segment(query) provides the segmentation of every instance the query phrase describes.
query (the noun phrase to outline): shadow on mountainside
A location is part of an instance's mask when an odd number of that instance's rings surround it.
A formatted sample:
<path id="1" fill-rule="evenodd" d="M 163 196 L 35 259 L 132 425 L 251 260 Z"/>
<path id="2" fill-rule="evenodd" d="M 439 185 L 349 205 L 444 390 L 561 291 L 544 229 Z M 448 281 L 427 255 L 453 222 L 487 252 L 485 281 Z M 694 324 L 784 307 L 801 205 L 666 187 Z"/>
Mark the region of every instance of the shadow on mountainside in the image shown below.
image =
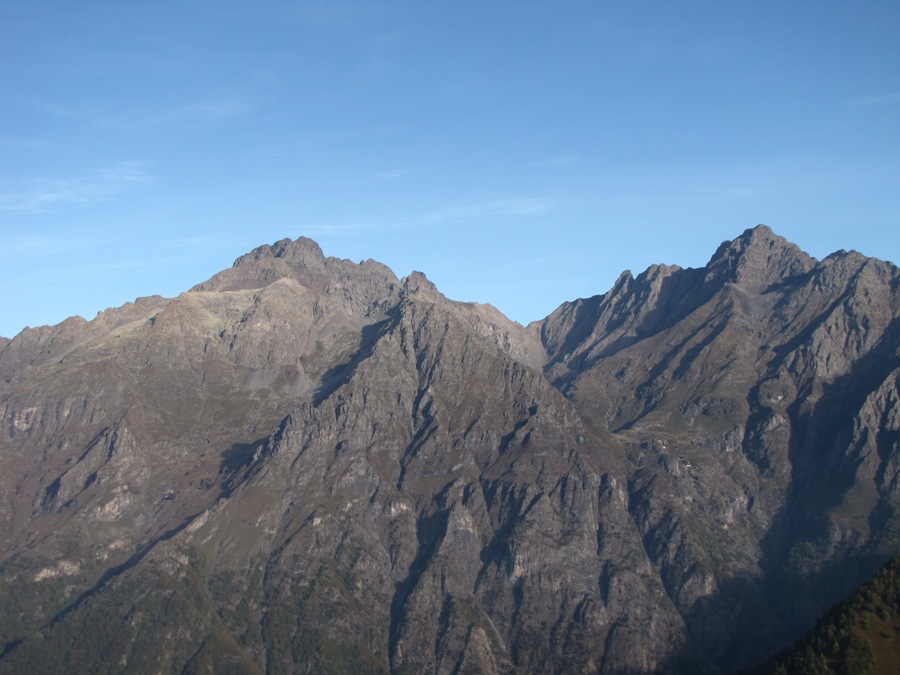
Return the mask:
<path id="1" fill-rule="evenodd" d="M 844 517 L 867 529 L 891 507 L 885 494 L 878 494 L 876 505 L 844 503 L 847 492 L 857 483 L 857 469 L 865 458 L 853 443 L 854 425 L 867 399 L 900 365 L 896 347 L 900 341 L 900 320 L 893 319 L 876 345 L 853 364 L 850 372 L 824 385 L 821 396 L 808 416 L 802 413 L 803 397 L 799 398 L 788 409 L 791 425 L 789 448 L 791 479 L 784 502 L 761 544 L 764 583 L 782 628 L 781 647 L 800 636 L 830 606 L 869 578 L 891 555 L 878 551 L 878 542 L 869 540 L 843 553 L 829 515 L 841 506 Z M 881 431 L 875 441 L 880 467 L 877 475 L 882 476 L 898 433 Z"/>
<path id="2" fill-rule="evenodd" d="M 378 341 L 386 327 L 393 322 L 393 317 L 378 322 L 364 326 L 361 331 L 359 343 L 352 357 L 347 361 L 333 366 L 322 375 L 319 387 L 315 391 L 313 395 L 313 405 L 318 406 L 328 398 L 344 384 L 350 380 L 360 363 L 371 356 Z"/>

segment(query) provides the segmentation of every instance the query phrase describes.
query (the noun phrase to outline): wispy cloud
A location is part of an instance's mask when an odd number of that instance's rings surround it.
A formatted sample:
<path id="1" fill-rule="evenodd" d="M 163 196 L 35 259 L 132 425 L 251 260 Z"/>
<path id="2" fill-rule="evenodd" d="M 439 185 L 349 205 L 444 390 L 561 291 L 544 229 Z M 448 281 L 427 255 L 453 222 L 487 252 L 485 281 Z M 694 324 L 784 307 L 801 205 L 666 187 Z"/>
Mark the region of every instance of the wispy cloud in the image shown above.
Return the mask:
<path id="1" fill-rule="evenodd" d="M 191 100 L 160 103 L 144 107 L 108 109 L 101 104 L 86 99 L 76 102 L 64 102 L 46 98 L 24 97 L 6 98 L 3 102 L 27 108 L 43 115 L 74 121 L 99 128 L 125 130 L 173 123 L 222 120 L 245 114 L 252 109 L 252 105 L 240 93 L 229 88 L 219 88 Z"/>
<path id="2" fill-rule="evenodd" d="M 411 173 L 405 169 L 393 169 L 389 170 L 384 170 L 373 173 L 375 177 L 383 180 L 390 181 L 402 178 L 407 176 Z"/>
<path id="3" fill-rule="evenodd" d="M 211 234 L 199 234 L 194 236 L 178 237 L 171 239 L 162 241 L 161 245 L 169 249 L 204 249 L 230 244 L 228 238 L 221 233 L 215 233 Z"/>
<path id="4" fill-rule="evenodd" d="M 526 168 L 559 168 L 572 165 L 580 161 L 580 156 L 573 154 L 566 154 L 552 157 L 545 159 L 527 163 Z"/>
<path id="5" fill-rule="evenodd" d="M 327 128 L 312 132 L 303 133 L 297 137 L 298 141 L 306 146 L 324 146 L 329 147 L 336 142 L 344 142 L 373 137 L 384 137 L 397 134 L 401 127 L 394 125 L 380 125 L 369 127 L 365 126 L 328 129 Z"/>
<path id="6" fill-rule="evenodd" d="M 4 245 L 4 249 L 6 253 L 13 253 L 17 255 L 27 254 L 36 251 L 48 251 L 55 252 L 58 250 L 63 250 L 58 239 L 44 235 L 27 234 L 23 235 L 14 235 L 6 238 Z"/>
<path id="7" fill-rule="evenodd" d="M 862 107 L 876 107 L 900 105 L 900 93 L 884 94 L 874 95 L 853 99 L 848 101 L 848 105 Z"/>
<path id="8" fill-rule="evenodd" d="M 703 187 L 691 186 L 681 200 L 682 204 L 713 204 L 747 200 L 758 197 L 763 192 L 763 188 L 744 186 L 707 186 Z"/>
<path id="9" fill-rule="evenodd" d="M 287 20 L 292 19 L 318 30 L 325 30 L 338 33 L 349 32 L 357 32 L 371 27 L 383 13 L 383 8 L 374 3 L 355 3 L 351 12 L 343 3 L 336 3 L 331 0 L 315 0 L 291 5 L 285 16 Z"/>
<path id="10" fill-rule="evenodd" d="M 68 255 L 74 251 L 85 250 L 94 250 L 113 243 L 110 239 L 91 234 L 86 235 L 67 233 L 63 236 L 56 232 L 45 233 L 43 232 L 5 232 L 4 244 L 0 252 L 0 258 L 17 258 L 20 262 L 21 258 L 39 257 L 45 261 L 49 256 Z M 46 269 L 40 268 L 35 268 L 37 274 L 41 275 L 46 273 Z"/>
<path id="11" fill-rule="evenodd" d="M 317 223 L 306 225 L 302 228 L 302 232 L 298 232 L 297 235 L 302 234 L 315 237 L 336 236 L 354 236 L 367 233 L 380 232 L 384 232 L 391 229 L 397 229 L 377 222 L 357 222 L 355 223 Z"/>
<path id="12" fill-rule="evenodd" d="M 11 148 L 19 150 L 33 150 L 48 147 L 48 143 L 45 139 L 14 136 L 5 135 L 7 136 L 0 136 L 0 147 Z"/>
<path id="13" fill-rule="evenodd" d="M 132 274 L 138 270 L 152 269 L 159 266 L 160 262 L 164 264 L 167 261 L 153 261 L 130 256 L 126 258 L 106 259 L 101 261 L 93 260 L 88 263 L 80 262 L 67 265 L 60 270 L 67 279 L 75 276 L 89 278 L 96 278 L 101 275 L 125 272 Z"/>
<path id="14" fill-rule="evenodd" d="M 514 256 L 504 260 L 504 262 L 487 266 L 480 266 L 472 271 L 470 276 L 474 278 L 483 279 L 502 277 L 512 273 L 537 269 L 548 269 L 569 263 L 575 258 L 582 257 L 587 257 L 587 253 L 583 251 L 568 251 L 519 258 Z"/>
<path id="15" fill-rule="evenodd" d="M 503 199 L 454 206 L 433 211 L 425 214 L 416 220 L 415 224 L 425 225 L 436 224 L 449 221 L 474 220 L 512 216 L 529 216 L 547 212 L 552 209 L 552 204 L 549 200 L 539 197 Z"/>
<path id="16" fill-rule="evenodd" d="M 142 162 L 128 161 L 72 178 L 49 178 L 37 179 L 23 185 L 17 190 L 0 194 L 0 211 L 20 213 L 41 213 L 66 205 L 83 205 L 107 200 L 129 187 L 150 182 L 154 179 Z"/>
<path id="17" fill-rule="evenodd" d="M 238 97 L 231 95 L 225 95 L 203 100 L 176 105 L 170 108 L 151 112 L 128 115 L 118 120 L 113 121 L 110 125 L 122 128 L 130 128 L 184 122 L 207 121 L 226 119 L 240 115 L 250 110 L 250 106 Z"/>
<path id="18" fill-rule="evenodd" d="M 303 226 L 303 234 L 315 236 L 354 236 L 359 234 L 398 231 L 416 228 L 426 228 L 437 227 L 462 221 L 497 220 L 513 217 L 530 217 L 551 211 L 555 205 L 549 200 L 542 197 L 522 197 L 474 202 L 440 208 L 415 215 L 401 217 L 386 223 L 383 218 L 356 222 L 334 223 L 313 223 Z"/>

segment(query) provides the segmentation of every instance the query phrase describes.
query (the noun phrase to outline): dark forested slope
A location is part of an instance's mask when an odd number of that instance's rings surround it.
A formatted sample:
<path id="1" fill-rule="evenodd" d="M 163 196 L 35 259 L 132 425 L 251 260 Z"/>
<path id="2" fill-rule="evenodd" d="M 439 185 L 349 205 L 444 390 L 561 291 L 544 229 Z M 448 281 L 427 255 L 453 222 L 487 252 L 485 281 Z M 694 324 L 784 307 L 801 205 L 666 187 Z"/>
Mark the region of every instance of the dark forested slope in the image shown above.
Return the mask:
<path id="1" fill-rule="evenodd" d="M 827 612 L 817 623 L 814 630 L 793 646 L 755 671 L 759 674 L 787 675 L 791 673 L 819 673 L 823 675 L 843 673 L 871 673 L 875 675 L 893 675 L 900 670 L 900 555 L 889 561 L 869 582 Z"/>

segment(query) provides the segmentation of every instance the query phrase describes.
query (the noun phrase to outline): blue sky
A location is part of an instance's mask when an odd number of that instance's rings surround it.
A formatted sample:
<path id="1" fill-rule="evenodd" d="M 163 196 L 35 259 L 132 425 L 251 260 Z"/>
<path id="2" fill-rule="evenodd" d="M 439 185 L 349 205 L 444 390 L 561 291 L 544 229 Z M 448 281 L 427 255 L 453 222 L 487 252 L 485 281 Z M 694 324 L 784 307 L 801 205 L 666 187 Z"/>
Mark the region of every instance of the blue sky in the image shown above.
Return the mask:
<path id="1" fill-rule="evenodd" d="M 820 258 L 841 247 L 900 263 L 900 2 L 587 2 L 471 1 L 174 2 L 0 1 L 0 335 L 97 312 L 147 294 L 178 295 L 257 245 L 305 235 L 319 242 L 328 256 L 384 261 L 400 276 L 421 269 L 452 299 L 489 302 L 522 323 L 543 317 L 564 301 L 604 293 L 624 268 L 636 273 L 656 262 L 701 267 L 720 243 L 761 222 Z"/>

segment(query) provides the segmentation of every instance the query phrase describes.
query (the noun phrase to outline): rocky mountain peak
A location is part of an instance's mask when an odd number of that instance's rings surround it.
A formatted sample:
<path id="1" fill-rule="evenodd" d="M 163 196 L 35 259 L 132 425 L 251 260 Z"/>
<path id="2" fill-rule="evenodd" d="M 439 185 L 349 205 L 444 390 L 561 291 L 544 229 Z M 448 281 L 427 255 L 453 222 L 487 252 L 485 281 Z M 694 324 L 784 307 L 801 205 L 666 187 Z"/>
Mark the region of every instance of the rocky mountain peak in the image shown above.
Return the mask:
<path id="1" fill-rule="evenodd" d="M 742 235 L 732 241 L 723 242 L 707 264 L 708 278 L 721 282 L 732 282 L 752 286 L 764 287 L 776 282 L 808 272 L 816 263 L 815 259 L 803 252 L 800 248 L 774 233 L 768 226 L 761 224 L 753 228 L 747 229 Z"/>
<path id="2" fill-rule="evenodd" d="M 467 672 L 726 673 L 742 671 L 781 647 L 900 547 L 900 277 L 895 266 L 848 252 L 817 262 L 761 225 L 722 245 L 705 268 L 654 265 L 636 276 L 625 272 L 607 293 L 566 303 L 541 322 L 523 328 L 489 305 L 450 300 L 420 271 L 400 280 L 383 264 L 326 257 L 311 239 L 283 240 L 253 250 L 212 279 L 173 299 L 147 298 L 97 316 L 23 332 L 0 349 L 0 672 L 94 672 L 116 662 L 131 672 Z"/>
<path id="3" fill-rule="evenodd" d="M 416 295 L 433 300 L 444 297 L 438 290 L 435 284 L 427 278 L 425 274 L 419 271 L 413 271 L 410 275 L 404 278 L 401 282 L 405 291 L 409 295 Z"/>
<path id="4" fill-rule="evenodd" d="M 399 290 L 397 277 L 388 267 L 371 259 L 359 262 L 331 257 L 325 257 L 319 245 L 309 238 L 301 237 L 296 240 L 283 239 L 270 245 L 263 245 L 238 258 L 231 267 L 191 289 L 196 292 L 213 292 L 261 289 L 281 279 L 292 279 L 311 292 L 334 298 L 342 298 L 341 302 L 354 312 L 366 313 L 395 297 Z"/>
<path id="5" fill-rule="evenodd" d="M 318 243 L 306 237 L 300 237 L 296 240 L 285 238 L 270 245 L 264 245 L 256 248 L 251 252 L 240 257 L 236 260 L 233 266 L 238 267 L 250 264 L 262 259 L 269 257 L 279 258 L 302 265 L 311 265 L 322 264 L 325 259 L 324 253 Z"/>

